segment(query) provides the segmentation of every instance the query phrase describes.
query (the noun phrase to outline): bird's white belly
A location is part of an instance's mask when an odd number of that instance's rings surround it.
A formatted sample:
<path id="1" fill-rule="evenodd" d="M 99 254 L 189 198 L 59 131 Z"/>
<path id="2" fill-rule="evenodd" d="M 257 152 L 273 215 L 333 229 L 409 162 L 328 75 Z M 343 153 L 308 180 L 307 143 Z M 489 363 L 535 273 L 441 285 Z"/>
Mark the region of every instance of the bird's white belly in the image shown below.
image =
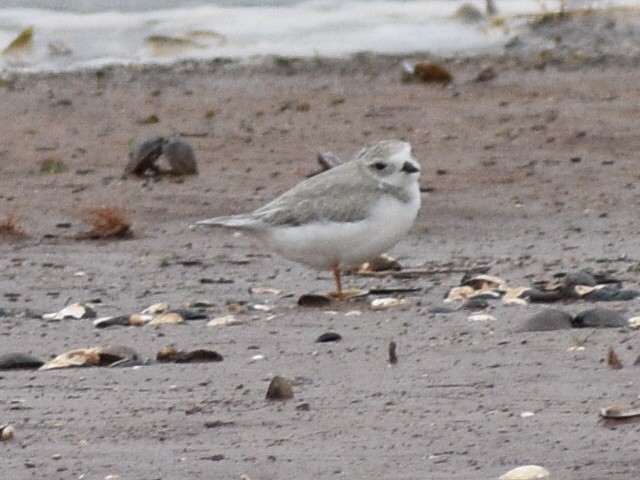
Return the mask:
<path id="1" fill-rule="evenodd" d="M 265 239 L 272 249 L 284 257 L 317 269 L 330 269 L 333 264 L 337 263 L 342 266 L 354 266 L 371 259 L 389 249 L 408 233 L 413 224 L 420 206 L 420 197 L 417 189 L 410 203 L 403 203 L 390 196 L 383 197 L 372 207 L 368 218 L 358 222 L 341 223 L 328 221 L 293 227 L 282 227 L 271 230 Z"/>

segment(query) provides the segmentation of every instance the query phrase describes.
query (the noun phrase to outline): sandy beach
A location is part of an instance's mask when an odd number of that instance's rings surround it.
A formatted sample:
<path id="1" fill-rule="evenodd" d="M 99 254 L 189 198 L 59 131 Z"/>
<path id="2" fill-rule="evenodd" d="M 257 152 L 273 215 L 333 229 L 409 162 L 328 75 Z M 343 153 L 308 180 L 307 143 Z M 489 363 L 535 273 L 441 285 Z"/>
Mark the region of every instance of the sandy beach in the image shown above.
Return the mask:
<path id="1" fill-rule="evenodd" d="M 631 480 L 640 470 L 637 424 L 606 424 L 598 417 L 601 407 L 638 402 L 638 333 L 630 328 L 570 329 L 541 332 L 522 332 L 523 323 L 537 312 L 556 307 L 572 314 L 597 306 L 618 310 L 627 318 L 640 315 L 640 299 L 604 303 L 572 298 L 551 304 L 505 305 L 498 299 L 483 310 L 495 320 L 469 321 L 474 312 L 443 301 L 467 270 L 478 266 L 518 287 L 584 268 L 614 277 L 630 289 L 640 289 L 638 84 L 637 51 L 617 52 L 611 42 L 594 46 L 577 38 L 542 53 L 525 40 L 503 55 L 441 59 L 417 54 L 410 59 L 438 61 L 454 75 L 449 85 L 402 81 L 401 58 L 362 54 L 347 60 L 270 58 L 251 62 L 186 63 L 172 68 L 115 68 L 67 74 L 5 76 L 0 86 L 0 220 L 13 213 L 27 238 L 0 237 L 0 352 L 29 352 L 45 361 L 69 349 L 109 344 L 130 346 L 147 360 L 168 344 L 183 350 L 210 348 L 225 357 L 220 363 L 173 364 L 149 363 L 138 367 L 0 371 L 3 407 L 0 423 L 14 426 L 15 437 L 1 444 L 0 477 L 15 479 L 174 479 L 178 478 L 275 479 L 492 479 L 519 465 L 538 464 L 549 470 L 553 479 Z M 249 237 L 189 228 L 196 220 L 254 209 L 318 170 L 317 153 L 326 149 L 348 159 L 366 144 L 389 138 L 409 140 L 422 167 L 423 206 L 412 232 L 390 252 L 407 269 L 433 270 L 421 275 L 345 276 L 348 287 L 365 289 L 406 288 L 407 292 L 372 295 L 318 309 L 297 306 L 299 295 L 333 288 L 330 272 L 316 272 L 277 257 Z M 41 316 L 73 302 L 92 302 L 99 317 L 134 313 L 160 301 L 177 309 L 206 301 L 208 319 L 233 313 L 241 324 L 213 327 L 198 319 L 181 325 L 95 328 L 91 320 L 47 321 Z M 200 174 L 187 177 L 132 178 L 122 176 L 131 148 L 149 136 L 179 134 L 195 148 Z M 132 218 L 133 238 L 125 240 L 79 240 L 85 209 L 104 205 L 126 209 Z M 264 400 L 267 387 L 274 374 L 293 380 L 294 399 L 278 402 Z M 377 310 L 370 301 L 386 297 L 407 300 L 402 306 Z M 340 343 L 315 343 L 317 337 L 328 330 L 342 335 Z M 606 360 L 608 348 L 616 350 L 624 368 L 612 370 Z M 397 343 L 398 364 L 388 365 L 387 349 L 390 341 Z M 64 167 L 58 174 L 41 171 L 45 160 Z M 477 82 L 478 74 L 491 67 L 495 78 Z M 432 313 L 439 307 L 452 307 L 450 313 Z"/>

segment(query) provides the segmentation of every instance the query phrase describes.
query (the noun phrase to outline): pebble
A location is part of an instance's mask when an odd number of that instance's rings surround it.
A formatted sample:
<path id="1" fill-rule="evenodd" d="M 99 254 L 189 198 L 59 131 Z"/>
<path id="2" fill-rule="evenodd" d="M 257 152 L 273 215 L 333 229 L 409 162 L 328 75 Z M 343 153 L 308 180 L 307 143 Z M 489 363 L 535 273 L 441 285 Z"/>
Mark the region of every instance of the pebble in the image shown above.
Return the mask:
<path id="1" fill-rule="evenodd" d="M 573 319 L 573 326 L 576 328 L 599 327 L 604 328 L 611 327 L 609 328 L 623 327 L 628 326 L 628 321 L 619 311 L 602 308 L 593 308 L 581 312 Z"/>
<path id="2" fill-rule="evenodd" d="M 324 295 L 316 294 L 304 294 L 299 297 L 297 304 L 303 307 L 314 307 L 316 308 L 328 306 L 331 302 L 331 300 L 328 296 Z"/>
<path id="3" fill-rule="evenodd" d="M 321 335 L 316 339 L 316 343 L 320 343 L 333 342 L 339 341 L 342 339 L 341 335 L 335 332 L 334 332 L 328 331 L 330 332 L 326 332 Z"/>
<path id="4" fill-rule="evenodd" d="M 190 144 L 176 137 L 175 137 L 168 140 L 164 146 L 163 153 L 166 157 L 171 169 L 171 173 L 174 175 L 194 175 L 198 173 L 198 170 L 194 151 Z"/>
<path id="5" fill-rule="evenodd" d="M 555 309 L 546 309 L 535 314 L 526 321 L 522 329 L 524 331 L 534 332 L 535 331 L 552 331 L 556 330 L 569 329 L 573 327 L 573 317 L 569 313 Z"/>
<path id="6" fill-rule="evenodd" d="M 293 398 L 293 392 L 292 385 L 291 381 L 283 377 L 279 376 L 274 376 L 270 383 L 266 394 L 266 398 L 270 400 L 284 400 Z"/>
<path id="7" fill-rule="evenodd" d="M 163 136 L 153 136 L 139 143 L 129 154 L 129 160 L 125 168 L 125 174 L 144 175 L 149 170 L 155 168 L 155 163 L 162 153 L 165 140 Z"/>
<path id="8" fill-rule="evenodd" d="M 28 353 L 23 353 L 18 352 L 14 353 L 9 353 L 0 355 L 0 370 L 33 369 L 40 368 L 44 363 L 42 360 Z"/>
<path id="9" fill-rule="evenodd" d="M 15 431 L 14 427 L 10 425 L 0 425 L 0 440 L 3 441 L 7 441 L 13 438 Z"/>

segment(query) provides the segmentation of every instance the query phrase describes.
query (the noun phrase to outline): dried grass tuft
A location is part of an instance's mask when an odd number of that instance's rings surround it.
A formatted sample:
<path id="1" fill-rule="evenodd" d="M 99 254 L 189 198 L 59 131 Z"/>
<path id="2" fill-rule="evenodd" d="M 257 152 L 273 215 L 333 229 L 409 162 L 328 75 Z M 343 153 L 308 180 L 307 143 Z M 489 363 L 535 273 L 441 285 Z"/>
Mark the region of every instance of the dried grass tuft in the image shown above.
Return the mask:
<path id="1" fill-rule="evenodd" d="M 134 237 L 131 227 L 131 218 L 129 213 L 124 209 L 111 206 L 102 206 L 85 209 L 83 216 L 83 221 L 90 226 L 90 229 L 77 235 L 79 239 L 125 239 Z"/>
<path id="2" fill-rule="evenodd" d="M 10 212 L 0 223 L 0 238 L 25 238 L 29 236 L 18 224 L 18 216 L 14 212 Z"/>

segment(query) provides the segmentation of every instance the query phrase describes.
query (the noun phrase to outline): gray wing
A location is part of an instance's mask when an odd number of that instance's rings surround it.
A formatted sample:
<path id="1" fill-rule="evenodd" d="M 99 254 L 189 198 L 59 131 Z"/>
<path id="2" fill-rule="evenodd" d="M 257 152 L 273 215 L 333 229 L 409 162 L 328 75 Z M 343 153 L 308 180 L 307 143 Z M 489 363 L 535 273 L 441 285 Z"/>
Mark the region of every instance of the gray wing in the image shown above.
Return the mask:
<path id="1" fill-rule="evenodd" d="M 380 194 L 376 184 L 372 179 L 364 177 L 357 169 L 357 165 L 349 162 L 304 181 L 289 191 L 252 213 L 266 224 L 273 226 L 300 226 L 308 223 L 329 221 L 342 222 L 354 222 L 362 220 L 367 216 L 370 206 Z"/>

